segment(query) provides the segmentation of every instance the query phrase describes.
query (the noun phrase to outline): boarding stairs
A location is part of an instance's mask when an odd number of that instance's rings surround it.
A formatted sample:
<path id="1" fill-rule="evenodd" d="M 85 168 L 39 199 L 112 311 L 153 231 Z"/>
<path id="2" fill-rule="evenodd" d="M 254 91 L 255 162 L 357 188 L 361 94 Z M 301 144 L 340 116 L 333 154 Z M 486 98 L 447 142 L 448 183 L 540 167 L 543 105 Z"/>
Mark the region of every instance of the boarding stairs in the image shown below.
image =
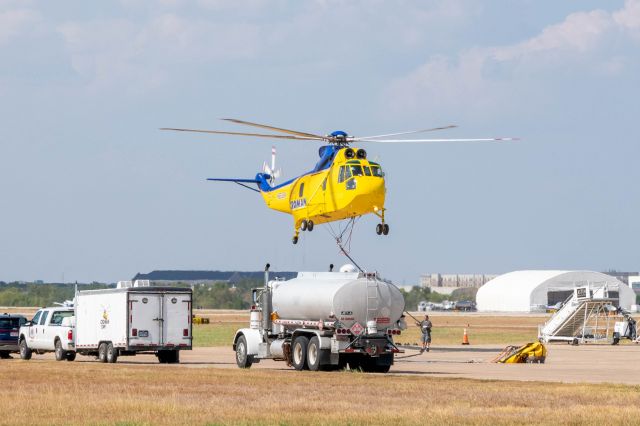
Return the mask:
<path id="1" fill-rule="evenodd" d="M 576 344 L 607 339 L 611 328 L 609 318 L 610 307 L 614 304 L 615 299 L 609 298 L 606 286 L 595 288 L 588 286 L 575 288 L 571 296 L 567 299 L 562 307 L 543 325 L 539 329 L 539 339 L 544 342 L 559 341 L 568 341 Z"/>

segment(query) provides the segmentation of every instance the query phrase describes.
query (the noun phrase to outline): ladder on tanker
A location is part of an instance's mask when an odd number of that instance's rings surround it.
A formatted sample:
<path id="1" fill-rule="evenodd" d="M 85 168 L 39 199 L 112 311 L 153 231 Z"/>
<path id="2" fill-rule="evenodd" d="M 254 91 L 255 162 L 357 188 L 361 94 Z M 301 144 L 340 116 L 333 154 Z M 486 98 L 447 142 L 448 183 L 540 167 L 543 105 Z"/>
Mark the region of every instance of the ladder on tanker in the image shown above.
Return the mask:
<path id="1" fill-rule="evenodd" d="M 379 288 L 378 284 L 377 279 L 373 279 L 367 278 L 366 284 L 367 310 L 366 319 L 367 323 L 370 321 L 376 321 L 378 313 L 379 305 Z"/>
<path id="2" fill-rule="evenodd" d="M 575 288 L 573 293 L 565 302 L 561 309 L 556 312 L 544 325 L 539 328 L 539 339 L 544 342 L 557 341 L 565 341 L 575 343 L 584 343 L 588 341 L 600 341 L 608 339 L 611 330 L 610 315 L 611 307 L 616 300 L 608 297 L 607 286 L 597 289 L 588 286 Z"/>

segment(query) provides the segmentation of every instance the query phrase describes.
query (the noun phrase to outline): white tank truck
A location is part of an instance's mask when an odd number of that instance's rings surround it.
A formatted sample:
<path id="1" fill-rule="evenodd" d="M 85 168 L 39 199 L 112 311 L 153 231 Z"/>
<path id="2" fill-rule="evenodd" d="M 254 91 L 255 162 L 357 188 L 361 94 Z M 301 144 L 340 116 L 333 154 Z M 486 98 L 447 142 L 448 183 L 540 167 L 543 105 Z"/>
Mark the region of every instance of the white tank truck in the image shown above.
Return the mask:
<path id="1" fill-rule="evenodd" d="M 237 330 L 233 343 L 237 365 L 241 368 L 247 368 L 263 359 L 281 360 L 298 370 L 330 370 L 341 369 L 348 365 L 350 369 L 360 369 L 366 372 L 388 372 L 394 361 L 394 354 L 403 352 L 393 342 L 394 337 L 407 327 L 403 317 L 405 302 L 400 290 L 394 285 L 379 278 L 376 273 L 358 273 L 352 265 L 345 265 L 337 272 L 299 272 L 296 278 L 288 280 L 269 280 L 269 263 L 265 269 L 265 284 L 263 288 L 253 290 L 253 305 L 250 315 L 250 327 Z"/>

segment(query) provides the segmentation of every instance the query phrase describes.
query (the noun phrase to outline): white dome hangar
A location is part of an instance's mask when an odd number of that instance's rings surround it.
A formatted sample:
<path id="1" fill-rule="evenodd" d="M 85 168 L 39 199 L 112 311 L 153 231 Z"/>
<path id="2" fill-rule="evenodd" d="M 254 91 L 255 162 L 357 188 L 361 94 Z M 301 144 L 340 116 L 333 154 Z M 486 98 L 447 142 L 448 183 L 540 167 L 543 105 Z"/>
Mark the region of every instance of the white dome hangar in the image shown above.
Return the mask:
<path id="1" fill-rule="evenodd" d="M 477 292 L 476 301 L 478 311 L 491 312 L 544 312 L 546 306 L 562 302 L 568 298 L 575 287 L 590 285 L 594 287 L 600 287 L 606 284 L 611 298 L 618 299 L 620 306 L 626 309 L 635 304 L 636 296 L 634 291 L 623 283 L 613 277 L 602 273 L 590 271 L 528 270 L 511 272 L 501 275 L 483 285 Z"/>

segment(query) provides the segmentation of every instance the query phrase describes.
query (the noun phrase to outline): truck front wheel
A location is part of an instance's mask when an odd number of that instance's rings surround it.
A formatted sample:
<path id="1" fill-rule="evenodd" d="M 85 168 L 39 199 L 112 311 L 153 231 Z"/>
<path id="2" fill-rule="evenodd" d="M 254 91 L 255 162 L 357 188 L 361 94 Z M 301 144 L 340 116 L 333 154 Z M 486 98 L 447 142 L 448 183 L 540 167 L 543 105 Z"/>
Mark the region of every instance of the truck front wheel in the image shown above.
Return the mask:
<path id="1" fill-rule="evenodd" d="M 22 339 L 19 344 L 19 346 L 20 356 L 22 360 L 30 360 L 32 356 L 32 352 L 30 348 L 29 349 L 27 345 L 25 339 Z"/>
<path id="2" fill-rule="evenodd" d="M 241 335 L 238 339 L 236 346 L 236 362 L 239 368 L 250 368 L 252 364 L 253 360 L 251 356 L 247 352 L 247 344 L 245 336 Z"/>
<path id="3" fill-rule="evenodd" d="M 309 369 L 307 362 L 307 354 L 309 342 L 308 338 L 304 336 L 298 336 L 294 341 L 292 347 L 292 363 L 294 368 L 299 371 Z"/>

